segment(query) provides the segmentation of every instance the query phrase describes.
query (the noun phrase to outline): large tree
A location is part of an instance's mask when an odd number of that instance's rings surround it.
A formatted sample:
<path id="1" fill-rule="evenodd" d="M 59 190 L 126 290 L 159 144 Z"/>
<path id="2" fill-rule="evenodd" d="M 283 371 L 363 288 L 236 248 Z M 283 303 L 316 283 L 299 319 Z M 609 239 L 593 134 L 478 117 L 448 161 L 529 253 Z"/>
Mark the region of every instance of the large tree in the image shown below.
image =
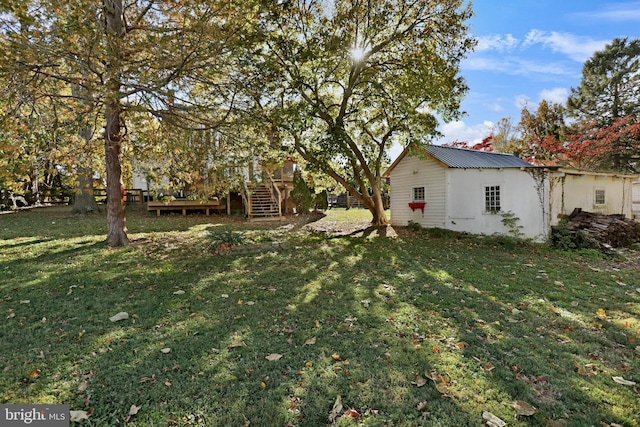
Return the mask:
<path id="1" fill-rule="evenodd" d="M 111 246 L 128 245 L 124 202 L 123 198 L 122 149 L 127 142 L 127 119 L 132 112 L 139 114 L 143 111 L 162 120 L 178 122 L 183 126 L 215 126 L 220 109 L 229 110 L 230 88 L 225 81 L 234 46 L 247 40 L 243 28 L 251 23 L 253 14 L 249 1 L 231 2 L 220 0 L 204 0 L 195 2 L 180 0 L 78 0 L 70 2 L 51 0 L 15 0 L 0 3 L 0 18 L 3 29 L 0 56 L 0 72 L 4 74 L 20 74 L 37 79 L 55 80 L 80 87 L 104 113 L 103 131 L 106 174 L 108 236 L 107 243 Z M 74 96 L 70 91 L 49 94 L 53 96 Z"/>
<path id="2" fill-rule="evenodd" d="M 596 53 L 583 64 L 581 85 L 576 88 L 572 88 L 567 103 L 569 114 L 585 122 L 595 120 L 598 124 L 607 126 L 620 117 L 640 115 L 640 51 L 640 40 L 629 40 L 625 38 L 614 40 L 602 50 Z"/>
<path id="3" fill-rule="evenodd" d="M 518 125 L 518 129 L 520 133 L 521 149 L 520 154 L 529 161 L 540 164 L 554 164 L 563 159 L 565 150 L 564 146 L 567 130 L 567 126 L 565 120 L 565 109 L 562 105 L 544 100 L 539 103 L 536 111 L 531 111 L 527 107 L 523 108 L 520 121 Z"/>
<path id="4" fill-rule="evenodd" d="M 595 168 L 626 172 L 640 170 L 640 138 L 636 130 L 640 117 L 640 39 L 630 40 L 625 38 L 614 40 L 601 51 L 596 52 L 583 66 L 581 85 L 577 88 L 573 88 L 567 102 L 568 112 L 577 119 L 571 140 L 570 147 L 580 159 L 580 164 L 588 164 Z"/>
<path id="5" fill-rule="evenodd" d="M 386 225 L 381 188 L 381 175 L 387 160 L 387 151 L 393 143 L 425 145 L 437 132 L 438 119 L 450 120 L 459 116 L 460 101 L 468 88 L 458 74 L 460 62 L 475 43 L 468 33 L 467 20 L 472 14 L 471 7 L 461 0 L 347 0 L 341 1 L 297 0 L 284 2 L 273 2 L 262 16 L 263 46 L 248 52 L 239 76 L 250 99 L 247 108 L 258 121 L 266 120 L 272 127 L 272 133 L 285 147 L 295 151 L 312 167 L 332 177 L 365 205 L 373 214 L 373 225 Z"/>

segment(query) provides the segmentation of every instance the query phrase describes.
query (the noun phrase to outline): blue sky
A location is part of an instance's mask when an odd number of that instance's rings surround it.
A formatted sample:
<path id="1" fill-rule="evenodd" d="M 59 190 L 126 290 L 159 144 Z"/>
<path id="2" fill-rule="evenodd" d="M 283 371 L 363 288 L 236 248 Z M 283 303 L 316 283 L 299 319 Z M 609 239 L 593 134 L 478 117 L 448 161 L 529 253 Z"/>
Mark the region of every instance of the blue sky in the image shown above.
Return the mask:
<path id="1" fill-rule="evenodd" d="M 640 1 L 550 0 L 474 0 L 473 5 L 475 15 L 470 22 L 471 34 L 478 39 L 478 45 L 462 64 L 461 75 L 465 77 L 470 88 L 461 108 L 469 114 L 460 121 L 441 125 L 440 130 L 446 135 L 435 143 L 440 144 L 452 141 L 478 142 L 489 133 L 491 126 L 504 117 L 511 117 L 513 123 L 517 124 L 520 118 L 522 106 L 526 104 L 535 110 L 542 99 L 564 104 L 572 86 L 579 87 L 583 63 L 617 37 L 640 38 Z M 392 159 L 398 154 L 392 149 Z"/>

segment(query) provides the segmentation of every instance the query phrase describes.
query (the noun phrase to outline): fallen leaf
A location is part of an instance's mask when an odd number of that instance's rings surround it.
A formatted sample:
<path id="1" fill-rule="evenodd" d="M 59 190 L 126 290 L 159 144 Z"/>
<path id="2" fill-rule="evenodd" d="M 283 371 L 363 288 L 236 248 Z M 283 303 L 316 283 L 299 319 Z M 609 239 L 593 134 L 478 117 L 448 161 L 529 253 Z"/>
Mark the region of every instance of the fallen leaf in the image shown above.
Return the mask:
<path id="1" fill-rule="evenodd" d="M 596 317 L 602 319 L 606 319 L 607 317 L 606 311 L 604 309 L 600 308 L 596 311 Z"/>
<path id="2" fill-rule="evenodd" d="M 343 407 L 341 400 L 341 396 L 339 395 L 338 395 L 335 401 L 331 411 L 329 415 L 329 420 L 330 422 L 334 422 L 340 415 L 342 413 Z"/>
<path id="3" fill-rule="evenodd" d="M 273 353 L 275 354 L 270 354 L 267 356 L 265 358 L 270 361 L 276 361 L 283 357 L 283 355 L 281 354 Z"/>
<path id="4" fill-rule="evenodd" d="M 222 294 L 221 297 L 224 298 L 229 298 L 229 295 L 227 294 Z"/>
<path id="5" fill-rule="evenodd" d="M 483 422 L 486 424 L 491 427 L 502 427 L 506 426 L 506 424 L 503 420 L 491 413 L 487 411 L 486 411 L 482 413 Z"/>
<path id="6" fill-rule="evenodd" d="M 165 347 L 160 350 L 163 354 L 167 354 L 171 352 L 172 351 L 171 348 Z"/>
<path id="7" fill-rule="evenodd" d="M 427 382 L 427 380 L 421 376 L 417 376 L 414 381 L 411 382 L 411 384 L 413 384 L 417 386 L 417 387 L 421 387 L 425 385 Z"/>
<path id="8" fill-rule="evenodd" d="M 519 416 L 520 415 L 527 416 L 531 416 L 535 414 L 538 410 L 533 406 L 526 402 L 521 400 L 517 400 L 517 401 L 512 402 L 512 405 L 515 409 Z"/>
<path id="9" fill-rule="evenodd" d="M 246 344 L 241 339 L 237 339 L 233 341 L 232 341 L 230 345 L 227 347 L 230 349 L 240 347 L 246 347 Z"/>
<path id="10" fill-rule="evenodd" d="M 361 301 L 361 302 L 365 308 L 368 308 L 370 304 L 370 301 L 366 299 L 362 300 Z"/>
<path id="11" fill-rule="evenodd" d="M 559 315 L 561 314 L 560 310 L 553 305 L 551 303 L 549 306 L 549 310 L 554 313 L 554 314 Z"/>
<path id="12" fill-rule="evenodd" d="M 255 302 L 253 301 L 247 301 L 246 304 L 247 305 L 251 306 L 255 304 Z"/>
<path id="13" fill-rule="evenodd" d="M 79 423 L 83 421 L 88 419 L 88 415 L 87 411 L 77 410 L 70 410 L 70 422 L 75 422 Z"/>
<path id="14" fill-rule="evenodd" d="M 636 382 L 624 379 L 623 377 L 612 377 L 613 381 L 619 384 L 629 386 L 635 386 L 636 384 Z"/>
<path id="15" fill-rule="evenodd" d="M 181 290 L 179 290 L 172 293 L 175 295 L 181 295 L 185 294 L 185 291 Z"/>
<path id="16" fill-rule="evenodd" d="M 30 300 L 21 300 L 20 303 L 23 304 L 30 304 Z"/>
<path id="17" fill-rule="evenodd" d="M 333 353 L 331 357 L 336 361 L 339 361 L 340 359 L 340 355 L 336 353 Z"/>
<path id="18" fill-rule="evenodd" d="M 133 416 L 135 416 L 138 412 L 140 410 L 141 406 L 138 406 L 132 405 L 130 408 L 128 416 L 126 420 L 125 419 L 125 423 L 129 423 L 129 422 Z"/>
<path id="19" fill-rule="evenodd" d="M 85 380 L 78 385 L 78 391 L 85 391 L 87 389 L 88 385 L 88 384 Z"/>
<path id="20" fill-rule="evenodd" d="M 491 363 L 488 363 L 481 368 L 484 372 L 489 372 L 496 368 L 494 364 L 490 362 Z"/>
<path id="21" fill-rule="evenodd" d="M 425 401 L 421 402 L 420 401 L 416 407 L 416 409 L 419 411 L 421 411 L 427 407 L 427 402 Z"/>
<path id="22" fill-rule="evenodd" d="M 317 320 L 315 320 L 315 326 L 316 328 L 320 328 L 320 322 Z"/>
<path id="23" fill-rule="evenodd" d="M 343 416 L 346 417 L 350 418 L 357 419 L 361 418 L 361 414 L 356 410 L 352 408 L 349 408 L 344 414 Z"/>
<path id="24" fill-rule="evenodd" d="M 314 345 L 316 342 L 316 337 L 313 337 L 306 340 L 305 345 Z"/>
<path id="25" fill-rule="evenodd" d="M 127 312 L 120 312 L 113 316 L 108 319 L 112 322 L 116 322 L 130 318 Z"/>
<path id="26" fill-rule="evenodd" d="M 438 391 L 444 397 L 450 397 L 451 395 L 451 391 L 449 387 L 443 383 L 440 383 L 436 385 L 437 392 Z"/>
<path id="27" fill-rule="evenodd" d="M 16 317 L 16 314 L 13 312 L 11 312 L 7 317 L 7 319 L 11 319 Z"/>

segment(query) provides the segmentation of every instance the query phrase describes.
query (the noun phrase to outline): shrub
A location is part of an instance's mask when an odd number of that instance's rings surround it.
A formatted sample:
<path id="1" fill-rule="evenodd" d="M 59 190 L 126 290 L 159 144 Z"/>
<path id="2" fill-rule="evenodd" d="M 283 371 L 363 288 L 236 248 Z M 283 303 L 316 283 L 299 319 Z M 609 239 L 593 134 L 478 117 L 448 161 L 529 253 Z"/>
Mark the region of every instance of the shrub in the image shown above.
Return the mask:
<path id="1" fill-rule="evenodd" d="M 302 213 L 307 213 L 314 207 L 315 201 L 314 195 L 307 185 L 303 177 L 300 169 L 298 169 L 294 172 L 293 183 L 293 188 L 290 195 L 296 206 L 297 212 Z"/>

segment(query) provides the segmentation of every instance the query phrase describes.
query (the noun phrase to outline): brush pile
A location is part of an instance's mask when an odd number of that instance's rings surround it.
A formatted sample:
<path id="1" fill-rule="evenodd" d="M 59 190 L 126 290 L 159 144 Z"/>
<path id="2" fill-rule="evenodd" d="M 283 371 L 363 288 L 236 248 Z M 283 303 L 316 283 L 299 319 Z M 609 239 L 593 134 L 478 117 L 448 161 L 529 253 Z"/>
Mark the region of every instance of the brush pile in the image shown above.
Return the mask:
<path id="1" fill-rule="evenodd" d="M 554 245 L 569 249 L 594 248 L 606 250 L 613 248 L 631 247 L 636 243 L 640 242 L 640 223 L 623 215 L 608 215 L 583 211 L 577 207 L 565 220 L 561 225 L 552 228 L 552 241 Z"/>

